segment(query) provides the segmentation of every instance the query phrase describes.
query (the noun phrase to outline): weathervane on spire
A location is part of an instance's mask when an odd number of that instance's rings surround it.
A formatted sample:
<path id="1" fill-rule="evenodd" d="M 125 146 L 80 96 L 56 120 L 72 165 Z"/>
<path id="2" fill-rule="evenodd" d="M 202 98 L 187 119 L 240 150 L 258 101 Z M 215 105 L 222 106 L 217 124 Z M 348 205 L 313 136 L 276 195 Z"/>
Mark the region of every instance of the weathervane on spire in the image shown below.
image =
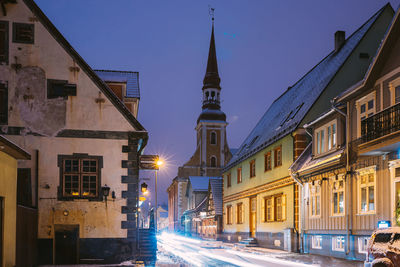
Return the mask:
<path id="1" fill-rule="evenodd" d="M 215 8 L 212 8 L 209 4 L 209 15 L 211 16 L 212 20 L 213 24 L 214 22 L 214 14 Z"/>

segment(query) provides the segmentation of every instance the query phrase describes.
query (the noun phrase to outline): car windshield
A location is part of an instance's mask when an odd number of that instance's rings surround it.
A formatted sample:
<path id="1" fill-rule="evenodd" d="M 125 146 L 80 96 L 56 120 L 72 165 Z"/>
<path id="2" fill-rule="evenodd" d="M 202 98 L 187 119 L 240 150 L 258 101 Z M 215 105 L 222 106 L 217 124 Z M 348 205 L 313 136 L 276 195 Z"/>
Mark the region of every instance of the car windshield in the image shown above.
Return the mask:
<path id="1" fill-rule="evenodd" d="M 388 243 L 390 241 L 392 234 L 390 233 L 380 233 L 375 236 L 374 242 L 377 243 Z"/>

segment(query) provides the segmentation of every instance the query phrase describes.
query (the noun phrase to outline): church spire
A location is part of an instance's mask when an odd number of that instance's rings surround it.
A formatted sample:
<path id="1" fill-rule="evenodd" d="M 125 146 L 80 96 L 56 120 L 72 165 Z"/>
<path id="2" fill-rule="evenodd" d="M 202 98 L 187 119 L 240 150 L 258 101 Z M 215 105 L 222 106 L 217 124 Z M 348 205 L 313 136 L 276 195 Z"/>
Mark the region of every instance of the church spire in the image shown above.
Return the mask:
<path id="1" fill-rule="evenodd" d="M 214 31 L 214 18 L 212 18 L 212 30 L 210 43 L 208 59 L 206 72 L 205 77 L 203 81 L 203 89 L 210 88 L 215 88 L 220 89 L 220 78 L 218 72 L 218 66 L 217 61 L 215 44 Z"/>

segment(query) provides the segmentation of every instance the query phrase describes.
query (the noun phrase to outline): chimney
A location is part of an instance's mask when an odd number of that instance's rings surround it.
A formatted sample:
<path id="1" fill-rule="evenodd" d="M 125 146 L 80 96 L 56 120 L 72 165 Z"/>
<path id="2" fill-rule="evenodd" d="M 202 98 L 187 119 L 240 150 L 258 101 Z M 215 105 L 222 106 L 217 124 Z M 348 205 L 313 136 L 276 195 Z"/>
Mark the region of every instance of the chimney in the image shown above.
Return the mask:
<path id="1" fill-rule="evenodd" d="M 336 52 L 339 51 L 342 46 L 345 42 L 345 31 L 336 31 L 335 36 L 335 50 Z"/>

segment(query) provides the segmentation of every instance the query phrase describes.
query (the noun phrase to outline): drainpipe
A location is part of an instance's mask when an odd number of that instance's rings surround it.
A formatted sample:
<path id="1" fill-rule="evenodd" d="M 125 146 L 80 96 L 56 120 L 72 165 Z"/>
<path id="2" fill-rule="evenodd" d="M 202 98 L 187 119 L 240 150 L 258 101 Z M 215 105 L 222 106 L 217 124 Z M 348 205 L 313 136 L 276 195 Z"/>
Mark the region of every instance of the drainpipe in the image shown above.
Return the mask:
<path id="1" fill-rule="evenodd" d="M 346 149 L 345 147 L 346 155 L 346 166 L 345 183 L 349 184 L 349 186 L 346 186 L 347 196 L 345 196 L 345 199 L 347 203 L 345 211 L 346 218 L 347 246 L 346 254 L 347 256 L 350 252 L 350 233 L 352 229 L 352 182 L 350 169 L 349 152 L 349 140 L 350 136 L 349 121 L 349 102 L 347 102 L 347 111 L 346 109 L 347 114 L 338 109 L 335 105 L 335 99 L 331 99 L 331 104 L 332 108 L 343 116 L 345 117 L 346 133 Z M 348 183 L 348 178 L 350 178 L 350 179 Z"/>

